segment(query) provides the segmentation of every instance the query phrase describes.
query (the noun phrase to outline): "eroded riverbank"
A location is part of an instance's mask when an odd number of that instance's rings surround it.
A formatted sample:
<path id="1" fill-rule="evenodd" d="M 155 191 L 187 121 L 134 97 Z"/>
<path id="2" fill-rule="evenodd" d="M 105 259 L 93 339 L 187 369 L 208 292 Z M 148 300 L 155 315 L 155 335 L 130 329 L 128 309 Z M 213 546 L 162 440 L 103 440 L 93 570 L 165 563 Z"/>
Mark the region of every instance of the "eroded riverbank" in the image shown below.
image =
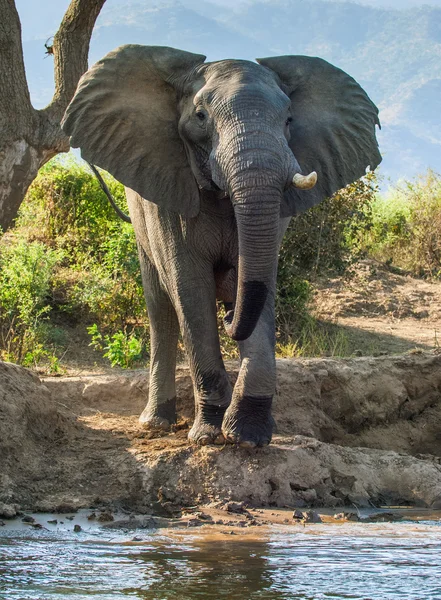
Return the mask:
<path id="1" fill-rule="evenodd" d="M 441 506 L 441 356 L 433 354 L 411 354 L 395 357 L 344 359 L 278 360 L 278 387 L 273 409 L 278 430 L 270 447 L 250 451 L 229 446 L 199 448 L 189 444 L 186 436 L 193 417 L 192 385 L 187 370 L 181 366 L 177 375 L 179 424 L 175 431 L 155 439 L 137 423 L 148 392 L 148 373 L 142 371 L 96 376 L 40 380 L 35 374 L 14 365 L 0 363 L 0 502 L 13 509 L 47 511 L 100 507 L 168 517 L 177 511 L 223 501 L 244 502 L 254 507 L 305 509 L 323 506 L 333 509 L 345 505 L 358 508 L 389 505 L 407 505 L 437 508 Z M 237 375 L 237 365 L 231 363 L 228 370 L 233 381 Z"/>

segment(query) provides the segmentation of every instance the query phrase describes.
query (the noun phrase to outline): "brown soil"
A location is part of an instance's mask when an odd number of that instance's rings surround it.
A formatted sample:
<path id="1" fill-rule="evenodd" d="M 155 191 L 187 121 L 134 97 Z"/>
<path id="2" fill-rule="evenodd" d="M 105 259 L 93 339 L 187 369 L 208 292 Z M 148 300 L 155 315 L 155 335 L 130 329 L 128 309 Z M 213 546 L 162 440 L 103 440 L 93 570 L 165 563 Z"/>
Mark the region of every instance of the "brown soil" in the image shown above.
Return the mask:
<path id="1" fill-rule="evenodd" d="M 441 282 L 419 279 L 406 274 L 400 274 L 393 272 L 384 265 L 371 261 L 364 261 L 356 266 L 347 276 L 317 282 L 314 303 L 314 311 L 317 317 L 324 321 L 336 324 L 348 336 L 350 352 L 366 356 L 378 353 L 398 353 L 405 352 L 413 348 L 432 349 L 441 349 Z"/>
<path id="2" fill-rule="evenodd" d="M 137 420 L 147 398 L 148 374 L 144 370 L 109 375 L 40 379 L 32 372 L 7 363 L 0 363 L 0 504 L 0 513 L 15 511 L 14 505 L 46 511 L 97 506 L 171 516 L 184 508 L 228 501 L 244 502 L 251 506 L 305 508 L 317 506 L 374 506 L 402 504 L 436 508 L 441 506 L 441 356 L 433 354 L 411 354 L 398 357 L 344 359 L 278 360 L 278 390 L 274 408 L 277 431 L 271 447 L 251 451 L 230 446 L 198 448 L 189 444 L 186 436 L 193 417 L 193 398 L 191 381 L 186 367 L 178 369 L 179 426 L 174 432 L 156 438 L 142 429 Z M 237 364 L 229 364 L 232 381 L 237 377 Z"/>

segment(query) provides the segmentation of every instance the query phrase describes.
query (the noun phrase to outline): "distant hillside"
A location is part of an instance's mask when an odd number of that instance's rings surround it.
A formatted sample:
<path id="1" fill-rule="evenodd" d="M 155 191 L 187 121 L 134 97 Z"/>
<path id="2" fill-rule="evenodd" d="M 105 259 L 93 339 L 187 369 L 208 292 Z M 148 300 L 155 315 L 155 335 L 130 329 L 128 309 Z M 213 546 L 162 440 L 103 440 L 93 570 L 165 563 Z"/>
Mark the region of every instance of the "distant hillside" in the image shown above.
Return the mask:
<path id="1" fill-rule="evenodd" d="M 233 9 L 195 0 L 152 2 L 122 2 L 118 0 L 108 0 L 98 21 L 92 40 L 90 58 L 92 63 L 113 48 L 124 43 L 168 45 L 206 54 L 209 60 L 230 57 L 253 59 L 259 56 L 283 54 L 304 54 L 320 56 L 346 70 L 360 82 L 380 108 L 383 129 L 379 136 L 384 159 L 382 173 L 393 180 L 403 177 L 411 177 L 430 166 L 441 172 L 441 8 L 427 6 L 400 11 L 332 0 L 274 0 L 251 2 L 238 2 Z M 52 87 L 52 58 L 43 59 L 46 30 L 41 38 L 25 41 L 25 57 L 33 99 L 40 107 L 51 98 Z"/>

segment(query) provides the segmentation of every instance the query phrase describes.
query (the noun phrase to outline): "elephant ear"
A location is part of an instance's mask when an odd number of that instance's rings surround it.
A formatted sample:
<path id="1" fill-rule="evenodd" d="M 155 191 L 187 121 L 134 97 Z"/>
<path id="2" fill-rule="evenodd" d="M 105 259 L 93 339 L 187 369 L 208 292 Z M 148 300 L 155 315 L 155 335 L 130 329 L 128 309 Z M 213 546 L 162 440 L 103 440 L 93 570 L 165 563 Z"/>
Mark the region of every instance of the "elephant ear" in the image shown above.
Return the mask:
<path id="1" fill-rule="evenodd" d="M 85 160 L 106 170 L 122 183 L 137 192 L 144 198 L 168 209 L 175 210 L 188 217 L 196 216 L 199 210 L 199 191 L 187 159 L 184 145 L 178 133 L 177 91 L 173 85 L 206 59 L 202 56 L 166 47 L 127 45 L 118 48 L 108 54 L 82 76 L 75 95 L 68 107 L 62 122 L 62 128 L 70 137 L 72 147 L 80 147 L 82 156 Z"/>
<path id="2" fill-rule="evenodd" d="M 365 174 L 368 167 L 373 170 L 380 164 L 381 160 L 375 133 L 375 126 L 380 125 L 377 108 L 357 82 L 343 71 L 320 58 L 301 56 L 282 56 L 260 59 L 256 61 L 279 75 L 284 90 L 291 100 L 292 122 L 290 126 L 290 147 L 305 174 L 315 170 L 319 176 L 316 186 L 310 190 L 291 188 L 285 193 L 282 216 L 299 214 Z"/>

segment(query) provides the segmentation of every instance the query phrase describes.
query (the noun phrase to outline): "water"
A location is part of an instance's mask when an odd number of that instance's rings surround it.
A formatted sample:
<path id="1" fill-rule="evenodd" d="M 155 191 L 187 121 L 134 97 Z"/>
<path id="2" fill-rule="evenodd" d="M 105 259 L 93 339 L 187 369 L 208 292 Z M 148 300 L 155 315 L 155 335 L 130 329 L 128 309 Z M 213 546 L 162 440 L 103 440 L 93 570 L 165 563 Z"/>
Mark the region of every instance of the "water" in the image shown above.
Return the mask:
<path id="1" fill-rule="evenodd" d="M 48 530 L 31 530 L 20 523 L 18 529 L 11 522 L 0 530 L 0 600 L 116 600 L 124 598 L 136 598 L 152 600 L 271 599 L 277 600 L 347 598 L 363 600 L 441 599 L 441 525 L 439 521 L 367 525 L 355 523 L 261 528 L 256 533 L 241 535 L 224 534 L 213 528 L 175 532 L 171 530 L 122 532 L 100 530 L 96 526 L 76 534 L 72 532 L 73 525 L 53 526 Z"/>

